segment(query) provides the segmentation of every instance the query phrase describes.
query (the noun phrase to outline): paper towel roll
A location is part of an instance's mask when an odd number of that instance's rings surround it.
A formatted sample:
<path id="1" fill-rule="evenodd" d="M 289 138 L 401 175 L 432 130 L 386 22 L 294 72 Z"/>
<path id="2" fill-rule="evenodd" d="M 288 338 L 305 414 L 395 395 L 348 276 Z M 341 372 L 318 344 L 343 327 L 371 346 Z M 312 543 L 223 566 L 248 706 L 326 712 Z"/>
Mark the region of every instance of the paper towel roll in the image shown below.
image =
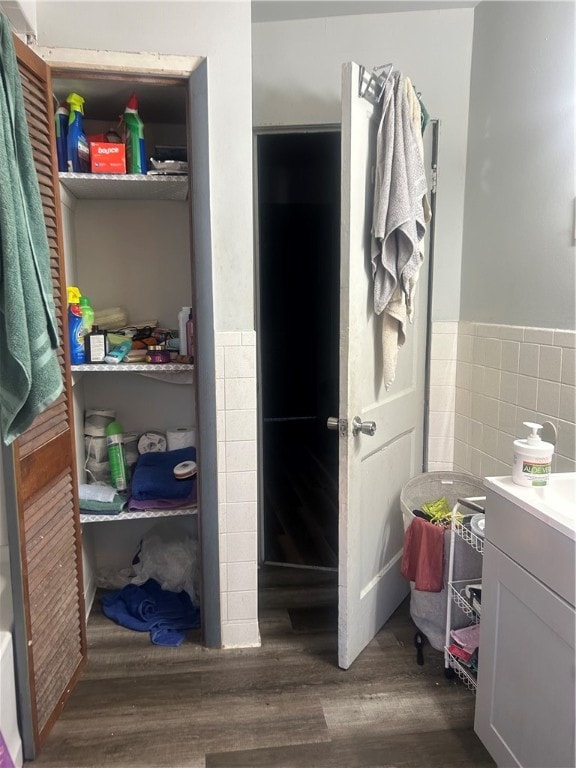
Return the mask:
<path id="1" fill-rule="evenodd" d="M 167 431 L 167 442 L 168 450 L 174 450 L 182 448 L 195 446 L 196 438 L 196 432 L 194 427 L 182 427 Z"/>

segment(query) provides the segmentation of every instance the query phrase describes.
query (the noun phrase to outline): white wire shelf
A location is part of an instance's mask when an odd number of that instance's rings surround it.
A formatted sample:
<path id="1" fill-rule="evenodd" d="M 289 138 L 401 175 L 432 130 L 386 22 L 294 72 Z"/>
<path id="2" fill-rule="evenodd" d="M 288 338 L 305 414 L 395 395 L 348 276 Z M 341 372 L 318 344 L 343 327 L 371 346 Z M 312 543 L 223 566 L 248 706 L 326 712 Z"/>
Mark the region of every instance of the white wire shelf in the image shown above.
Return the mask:
<path id="1" fill-rule="evenodd" d="M 127 520 L 153 518 L 193 515 L 198 514 L 198 506 L 190 507 L 176 509 L 152 509 L 133 511 L 125 510 L 118 514 L 93 514 L 80 512 L 80 522 L 83 524 L 87 523 L 108 522 L 118 522 Z"/>
<path id="2" fill-rule="evenodd" d="M 156 200 L 183 201 L 187 199 L 188 191 L 188 176 L 173 176 L 130 174 L 59 173 L 59 181 L 75 198 L 82 199 L 125 200 Z"/>
<path id="3" fill-rule="evenodd" d="M 144 372 L 149 373 L 162 372 L 189 372 L 194 370 L 194 364 L 174 363 L 155 364 L 151 363 L 125 363 L 121 362 L 117 364 L 97 363 L 77 365 L 70 366 L 72 372 L 93 372 L 106 373 L 131 372 Z"/>
<path id="4" fill-rule="evenodd" d="M 484 540 L 472 532 L 470 528 L 458 521 L 453 521 L 454 530 L 456 534 L 466 542 L 479 553 L 483 554 L 484 544 Z"/>
<path id="5" fill-rule="evenodd" d="M 450 666 L 456 673 L 469 690 L 475 692 L 477 688 L 477 679 L 475 673 L 458 660 L 446 647 L 445 649 L 445 653 L 448 659 Z"/>
<path id="6" fill-rule="evenodd" d="M 470 579 L 468 580 L 457 581 L 449 583 L 451 598 L 461 611 L 468 616 L 471 620 L 475 624 L 480 622 L 480 614 L 473 608 L 465 594 L 465 586 L 471 584 L 482 584 L 482 579 Z"/>

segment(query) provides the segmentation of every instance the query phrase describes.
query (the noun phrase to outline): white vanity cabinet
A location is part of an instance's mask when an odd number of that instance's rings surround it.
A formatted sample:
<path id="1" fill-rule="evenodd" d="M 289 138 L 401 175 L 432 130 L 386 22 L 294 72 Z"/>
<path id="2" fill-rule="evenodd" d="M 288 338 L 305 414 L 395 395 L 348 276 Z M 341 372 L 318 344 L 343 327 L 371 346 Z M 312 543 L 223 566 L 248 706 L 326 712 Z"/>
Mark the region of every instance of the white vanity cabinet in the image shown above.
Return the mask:
<path id="1" fill-rule="evenodd" d="M 518 766 L 538 768 L 567 768 L 575 765 L 575 607 L 574 536 L 566 526 L 551 525 L 544 515 L 532 514 L 524 500 L 528 495 L 522 489 L 520 502 L 515 501 L 515 491 L 508 478 L 487 478 L 486 527 L 483 567 L 483 591 L 475 729 L 498 766 Z"/>

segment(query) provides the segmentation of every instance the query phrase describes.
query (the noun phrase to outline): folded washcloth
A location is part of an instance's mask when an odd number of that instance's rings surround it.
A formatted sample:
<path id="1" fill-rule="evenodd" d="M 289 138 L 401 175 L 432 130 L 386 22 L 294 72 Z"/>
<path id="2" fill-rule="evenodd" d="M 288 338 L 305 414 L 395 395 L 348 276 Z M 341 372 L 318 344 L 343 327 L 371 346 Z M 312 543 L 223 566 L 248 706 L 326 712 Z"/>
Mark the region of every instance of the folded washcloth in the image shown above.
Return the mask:
<path id="1" fill-rule="evenodd" d="M 120 625 L 136 631 L 149 631 L 152 643 L 160 645 L 178 646 L 184 641 L 186 631 L 200 627 L 200 611 L 192 602 L 187 592 L 182 591 L 178 593 L 163 590 L 158 582 L 152 578 L 141 585 L 129 584 L 122 589 L 109 592 L 102 597 L 102 610 L 106 616 Z"/>
<path id="2" fill-rule="evenodd" d="M 171 499 L 162 498 L 139 500 L 130 497 L 128 504 L 129 511 L 138 511 L 152 509 L 162 509 L 167 510 L 188 508 L 196 506 L 197 502 L 197 498 L 196 477 L 192 478 L 193 484 L 191 492 L 187 497 Z"/>
<path id="3" fill-rule="evenodd" d="M 132 498 L 138 501 L 143 501 L 153 499 L 184 499 L 190 496 L 195 486 L 195 478 L 181 479 L 176 479 L 173 473 L 174 467 L 178 464 L 185 461 L 196 461 L 196 450 L 193 446 L 172 451 L 146 453 L 139 456 L 132 479 L 131 490 Z"/>
<path id="4" fill-rule="evenodd" d="M 405 534 L 403 557 L 401 567 L 401 572 L 404 578 L 414 582 L 416 590 L 432 592 L 442 591 L 443 584 L 444 528 L 415 516 Z"/>

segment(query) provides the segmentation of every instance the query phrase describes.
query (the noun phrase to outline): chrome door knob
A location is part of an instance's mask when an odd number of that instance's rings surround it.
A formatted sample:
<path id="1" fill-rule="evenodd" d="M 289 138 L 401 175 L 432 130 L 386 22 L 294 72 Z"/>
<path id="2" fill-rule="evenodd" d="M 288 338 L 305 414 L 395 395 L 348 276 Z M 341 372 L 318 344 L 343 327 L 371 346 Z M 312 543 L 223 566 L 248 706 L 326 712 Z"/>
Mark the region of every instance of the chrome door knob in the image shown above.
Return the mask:
<path id="1" fill-rule="evenodd" d="M 376 429 L 377 424 L 373 421 L 369 421 L 363 422 L 360 417 L 356 416 L 353 420 L 352 425 L 352 432 L 354 436 L 358 435 L 359 433 L 364 434 L 370 436 L 374 436 Z"/>

